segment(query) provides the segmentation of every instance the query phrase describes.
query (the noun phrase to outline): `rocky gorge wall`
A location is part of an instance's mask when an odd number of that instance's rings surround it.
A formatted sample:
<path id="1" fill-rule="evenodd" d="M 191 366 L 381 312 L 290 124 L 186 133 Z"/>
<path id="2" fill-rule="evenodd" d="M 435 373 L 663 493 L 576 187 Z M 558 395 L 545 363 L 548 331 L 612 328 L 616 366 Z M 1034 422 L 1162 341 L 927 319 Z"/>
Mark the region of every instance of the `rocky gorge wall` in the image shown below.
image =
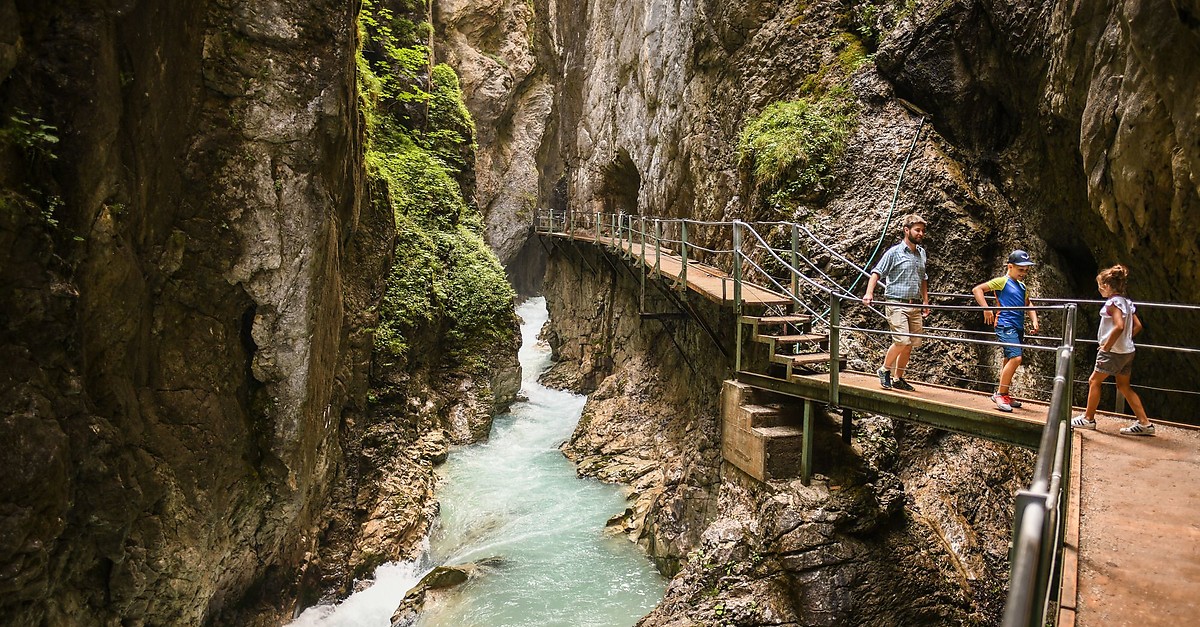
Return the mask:
<path id="1" fill-rule="evenodd" d="M 80 2 L 52 7 L 9 1 L 2 3 L 9 51 L 2 73 L 6 139 L 3 156 L 4 410 L 4 465 L 19 474 L 4 486 L 3 613 L 11 625 L 105 623 L 125 618 L 151 624 L 198 623 L 214 620 L 282 565 L 298 565 L 315 544 L 315 521 L 330 487 L 324 481 L 338 457 L 336 434 L 347 392 L 347 315 L 343 294 L 371 278 L 347 263 L 351 249 L 372 245 L 359 229 L 361 162 L 353 77 L 353 12 L 345 4 Z"/>
<path id="2" fill-rule="evenodd" d="M 535 294 L 545 264 L 534 243 L 526 240 L 533 215 L 543 199 L 554 195 L 553 182 L 545 188 L 544 174 L 556 151 L 545 139 L 554 136 L 559 116 L 553 114 L 558 60 L 556 49 L 558 12 L 557 3 L 544 0 L 454 0 L 434 3 L 434 21 L 437 32 L 434 56 L 452 66 L 463 78 L 465 102 L 477 122 L 479 148 L 476 161 L 477 185 L 475 201 L 487 218 L 486 239 L 508 270 L 516 289 L 524 294 Z"/>
<path id="3" fill-rule="evenodd" d="M 973 213 L 998 251 L 1025 241 L 1072 282 L 1064 288 L 1090 297 L 1093 268 L 1121 260 L 1135 265 L 1143 300 L 1197 302 L 1197 239 L 1192 228 L 1200 198 L 1193 136 L 1198 80 L 1191 60 L 1200 44 L 1196 2 L 1146 4 L 1121 0 L 1088 4 L 962 0 L 911 3 L 899 11 L 885 4 L 826 2 L 752 2 L 732 7 L 717 3 L 595 2 L 572 12 L 557 8 L 562 75 L 557 109 L 571 202 L 580 210 L 609 209 L 628 198 L 627 211 L 665 216 L 758 217 L 768 208 L 756 203 L 737 154 L 738 135 L 748 119 L 774 101 L 825 94 L 839 84 L 850 88 L 860 109 L 859 125 L 827 196 L 771 209 L 786 216 L 809 206 L 839 216 L 855 211 L 869 223 L 879 219 L 895 166 L 883 168 L 862 152 L 884 150 L 910 134 L 881 132 L 871 119 L 888 119 L 909 129 L 919 114 L 892 108 L 902 99 L 913 102 L 947 144 L 945 162 L 957 177 L 935 195 L 919 178 L 902 189 L 900 205 L 930 214 L 934 236 L 953 228 L 958 214 Z M 635 189 L 618 190 L 620 168 L 633 168 Z"/>
<path id="4" fill-rule="evenodd" d="M 754 2 L 734 7 L 721 4 L 595 3 L 572 13 L 559 10 L 562 74 L 558 103 L 561 156 L 546 173 L 564 172 L 570 205 L 577 209 L 713 219 L 794 219 L 811 227 L 842 254 L 865 264 L 880 236 L 894 190 L 898 192 L 895 215 L 917 210 L 930 220 L 931 290 L 960 293 L 998 271 L 1008 250 L 1024 247 L 1040 262 L 1031 284 L 1035 296 L 1097 298 L 1093 280 L 1096 270 L 1118 262 L 1131 266 L 1134 300 L 1197 303 L 1197 214 L 1200 204 L 1195 141 L 1197 81 L 1193 64 L 1163 57 L 1161 50 L 1200 50 L 1194 6 L 1113 2 L 1081 6 L 1034 2 L 1006 3 L 966 0 L 907 4 Z M 821 185 L 788 195 L 750 171 L 759 165 L 743 144 L 749 123 L 775 102 L 841 103 L 854 119 L 839 156 Z M 1139 364 L 1141 374 L 1168 387 L 1192 391 L 1198 365 L 1184 356 L 1158 352 Z M 1148 309 L 1145 343 L 1187 346 L 1198 315 Z M 1195 406 L 1190 395 L 1150 395 L 1151 413 L 1185 421 Z M 927 129 L 897 189 L 905 152 L 923 119 Z M 1092 311 L 1087 311 L 1079 336 L 1092 337 Z"/>
<path id="5" fill-rule="evenodd" d="M 50 7 L 20 0 L 0 0 L 0 434 L 6 443 L 0 461 L 13 475 L 0 490 L 0 614 L 6 624 L 278 624 L 325 593 L 343 594 L 378 562 L 412 555 L 433 514 L 432 469 L 451 443 L 485 437 L 492 414 L 515 396 L 517 381 L 511 291 L 479 238 L 455 181 L 443 173 L 401 168 L 387 176 L 365 163 L 370 140 L 359 73 L 359 2 L 70 2 Z M 441 216 L 446 228 L 417 228 L 403 210 L 414 204 L 395 176 L 435 181 L 458 214 Z M 482 286 L 501 321 L 483 342 L 440 297 Z M 403 303 L 426 314 L 395 323 L 394 290 L 421 289 Z M 387 346 L 416 351 L 422 358 L 398 361 L 378 344 L 385 326 Z M 439 294 L 419 280 L 436 269 Z"/>

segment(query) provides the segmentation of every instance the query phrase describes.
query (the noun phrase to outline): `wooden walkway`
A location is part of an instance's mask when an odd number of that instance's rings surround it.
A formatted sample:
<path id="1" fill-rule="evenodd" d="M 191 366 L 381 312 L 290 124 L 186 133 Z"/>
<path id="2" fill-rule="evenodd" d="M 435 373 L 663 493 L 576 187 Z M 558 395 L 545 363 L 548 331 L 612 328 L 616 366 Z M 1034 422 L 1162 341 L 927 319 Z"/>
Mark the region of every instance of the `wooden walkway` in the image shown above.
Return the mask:
<path id="1" fill-rule="evenodd" d="M 1155 437 L 1122 436 L 1117 429 L 1131 423 L 1130 417 L 1116 418 L 1098 415 L 1098 430 L 1078 430 L 1075 439 L 1075 472 L 1070 499 L 1073 511 L 1068 520 L 1062 605 L 1059 626 L 1175 626 L 1200 624 L 1200 430 L 1157 424 Z"/>
<path id="2" fill-rule="evenodd" d="M 619 241 L 606 236 L 596 237 L 594 232 L 577 231 L 568 239 L 592 243 L 596 243 L 622 251 L 640 261 L 643 259 L 643 245 L 645 264 L 649 270 L 678 283 L 683 275 L 683 259 L 672 250 L 638 242 Z M 734 301 L 734 283 L 732 277 L 718 268 L 689 259 L 687 265 L 686 283 L 688 288 L 717 303 L 731 305 Z M 743 282 L 741 297 L 744 305 L 751 307 L 786 306 L 792 302 L 786 295 L 761 287 Z M 555 233 L 556 238 L 569 238 L 565 233 Z"/>
<path id="3" fill-rule="evenodd" d="M 1099 414 L 1099 429 L 1075 431 L 1059 626 L 1099 627 L 1104 626 L 1154 627 L 1200 624 L 1200 431 L 1194 427 L 1157 422 L 1155 437 L 1121 436 L 1118 430 L 1134 421 L 1132 417 Z M 875 375 L 839 372 L 840 406 L 869 412 L 1035 449 L 1049 410 L 1044 402 L 1026 400 L 1010 414 L 997 411 L 987 394 L 918 382 L 914 393 L 881 389 Z M 829 374 L 795 375 L 790 382 L 741 372 L 737 380 L 759 387 L 824 402 L 829 398 Z"/>
<path id="4" fill-rule="evenodd" d="M 1010 413 L 999 412 L 985 393 L 913 381 L 915 392 L 880 389 L 877 375 L 843 370 L 839 375 L 839 393 L 838 406 L 842 408 L 884 415 L 985 439 L 1035 449 L 1038 445 L 1049 407 L 1042 401 L 1023 400 L 1023 406 Z M 741 372 L 736 376 L 739 381 L 775 392 L 821 402 L 830 402 L 830 379 L 828 374 L 796 375 L 789 381 L 748 372 Z"/>

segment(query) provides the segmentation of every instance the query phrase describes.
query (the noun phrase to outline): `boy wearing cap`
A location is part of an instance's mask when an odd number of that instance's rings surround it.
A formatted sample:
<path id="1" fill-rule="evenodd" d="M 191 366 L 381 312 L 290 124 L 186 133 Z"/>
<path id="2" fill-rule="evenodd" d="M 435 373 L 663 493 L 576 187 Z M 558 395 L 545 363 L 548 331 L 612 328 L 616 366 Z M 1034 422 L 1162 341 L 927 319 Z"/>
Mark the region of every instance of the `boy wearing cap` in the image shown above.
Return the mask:
<path id="1" fill-rule="evenodd" d="M 1011 399 L 1009 392 L 1012 379 L 1022 360 L 1022 349 L 1020 345 L 1024 343 L 1024 320 L 1026 311 L 1019 309 L 1003 309 L 1010 307 L 1029 307 L 1030 297 L 1023 281 L 1034 264 L 1027 252 L 1015 249 L 1008 257 L 1007 274 L 975 286 L 972 291 L 978 304 L 983 308 L 984 323 L 995 326 L 995 334 L 1003 346 L 1004 361 L 1001 369 L 998 391 L 990 397 L 1001 412 L 1011 412 L 1014 407 L 1021 407 L 1020 402 Z M 1028 310 L 1034 334 L 1038 333 L 1040 327 L 1036 311 Z M 992 309 L 984 292 L 993 292 L 996 305 L 1001 308 L 998 312 Z"/>

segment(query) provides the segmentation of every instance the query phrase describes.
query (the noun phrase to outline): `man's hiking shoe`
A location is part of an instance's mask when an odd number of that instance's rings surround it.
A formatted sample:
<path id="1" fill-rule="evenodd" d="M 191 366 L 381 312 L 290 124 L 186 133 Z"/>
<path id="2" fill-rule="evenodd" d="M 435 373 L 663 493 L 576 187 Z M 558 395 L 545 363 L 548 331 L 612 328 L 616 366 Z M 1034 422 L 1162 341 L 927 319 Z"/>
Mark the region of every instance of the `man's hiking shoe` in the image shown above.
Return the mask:
<path id="1" fill-rule="evenodd" d="M 911 385 L 903 378 L 899 378 L 893 381 L 892 386 L 895 389 L 908 392 L 915 391 L 915 388 Z"/>
<path id="2" fill-rule="evenodd" d="M 1013 399 L 1008 395 L 1003 395 L 1006 403 L 1012 408 L 1018 408 L 1022 407 L 1022 403 L 1020 401 Z"/>
<path id="3" fill-rule="evenodd" d="M 880 383 L 882 389 L 890 389 L 893 387 L 890 370 L 886 368 L 879 368 L 877 371 Z"/>
<path id="4" fill-rule="evenodd" d="M 1096 429 L 1096 421 L 1087 419 L 1085 415 L 1078 415 L 1073 418 L 1071 422 L 1071 426 L 1076 429 Z"/>
<path id="5" fill-rule="evenodd" d="M 1120 429 L 1120 433 L 1126 435 L 1153 436 L 1155 435 L 1155 426 L 1153 423 L 1144 425 L 1136 422 L 1129 426 Z"/>
<path id="6" fill-rule="evenodd" d="M 995 403 L 998 410 L 1002 412 L 1011 412 L 1013 409 L 1007 396 L 996 393 L 990 396 L 990 400 Z"/>

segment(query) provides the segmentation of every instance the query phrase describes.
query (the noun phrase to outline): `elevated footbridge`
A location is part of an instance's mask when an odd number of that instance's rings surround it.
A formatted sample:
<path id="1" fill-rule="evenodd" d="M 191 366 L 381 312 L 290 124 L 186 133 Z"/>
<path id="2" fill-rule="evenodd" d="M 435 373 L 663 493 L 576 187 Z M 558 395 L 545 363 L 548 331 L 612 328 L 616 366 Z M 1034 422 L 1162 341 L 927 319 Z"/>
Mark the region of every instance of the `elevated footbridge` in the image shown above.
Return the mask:
<path id="1" fill-rule="evenodd" d="M 954 366 L 981 346 L 1000 346 L 991 333 L 964 328 L 961 319 L 980 313 L 969 294 L 932 293 L 934 317 L 951 320 L 951 326 L 928 325 L 923 340 L 937 343 L 947 368 L 938 377 L 955 385 L 921 382 L 913 393 L 882 389 L 861 354 L 882 351 L 891 341 L 883 311 L 863 305 L 852 289 L 868 273 L 802 225 L 787 223 L 712 222 L 571 211 L 536 213 L 533 231 L 544 238 L 596 246 L 638 268 L 644 301 L 647 281 L 664 282 L 670 290 L 695 294 L 735 311 L 734 375 L 723 391 L 722 455 L 732 464 L 763 481 L 794 471 L 806 484 L 811 476 L 815 408 L 821 405 L 842 416 L 842 438 L 849 443 L 853 411 L 873 413 L 1038 451 L 1031 485 L 1016 496 L 1011 576 L 1004 625 L 1105 624 L 1104 615 L 1122 600 L 1093 603 L 1093 615 L 1077 581 L 1088 576 L 1085 546 L 1121 544 L 1123 554 L 1139 556 L 1153 570 L 1154 540 L 1139 537 L 1131 522 L 1081 526 L 1092 508 L 1105 509 L 1104 502 L 1083 500 L 1087 477 L 1072 476 L 1079 468 L 1102 467 L 1106 460 L 1088 458 L 1106 448 L 1085 446 L 1069 427 L 1076 387 L 1075 354 L 1087 342 L 1076 337 L 1081 307 L 1099 308 L 1099 301 L 1039 300 L 1030 308 L 1042 313 L 1043 327 L 1059 330 L 1056 336 L 1027 337 L 1023 349 L 1045 357 L 1026 360 L 1047 365 L 1049 372 L 1033 376 L 1047 385 L 1026 387 L 1011 413 L 1000 413 L 982 389 L 995 384 L 971 373 L 997 366 L 981 363 Z M 1192 464 L 1196 472 L 1174 473 L 1177 501 L 1200 508 L 1200 437 L 1179 437 L 1182 446 L 1165 465 Z M 797 398 L 803 405 L 802 416 L 790 416 L 786 410 L 761 400 L 770 396 Z M 1200 355 L 1197 348 L 1138 345 L 1195 359 Z M 1140 617 L 1143 624 L 1179 624 L 1153 617 L 1178 617 L 1170 608 Z M 1200 599 L 1200 577 L 1193 578 L 1176 598 Z M 1200 306 L 1141 302 L 1138 308 L 1157 307 L 1200 313 Z M 1181 521 L 1179 531 L 1200 547 L 1200 529 Z M 1158 499 L 1151 486 L 1139 486 L 1140 498 L 1148 503 Z M 1193 572 L 1200 573 L 1200 550 L 1187 554 Z M 1170 390 L 1200 398 L 1200 391 Z M 1128 607 L 1138 605 L 1137 595 L 1129 594 Z M 842 312 L 853 311 L 853 325 Z"/>

